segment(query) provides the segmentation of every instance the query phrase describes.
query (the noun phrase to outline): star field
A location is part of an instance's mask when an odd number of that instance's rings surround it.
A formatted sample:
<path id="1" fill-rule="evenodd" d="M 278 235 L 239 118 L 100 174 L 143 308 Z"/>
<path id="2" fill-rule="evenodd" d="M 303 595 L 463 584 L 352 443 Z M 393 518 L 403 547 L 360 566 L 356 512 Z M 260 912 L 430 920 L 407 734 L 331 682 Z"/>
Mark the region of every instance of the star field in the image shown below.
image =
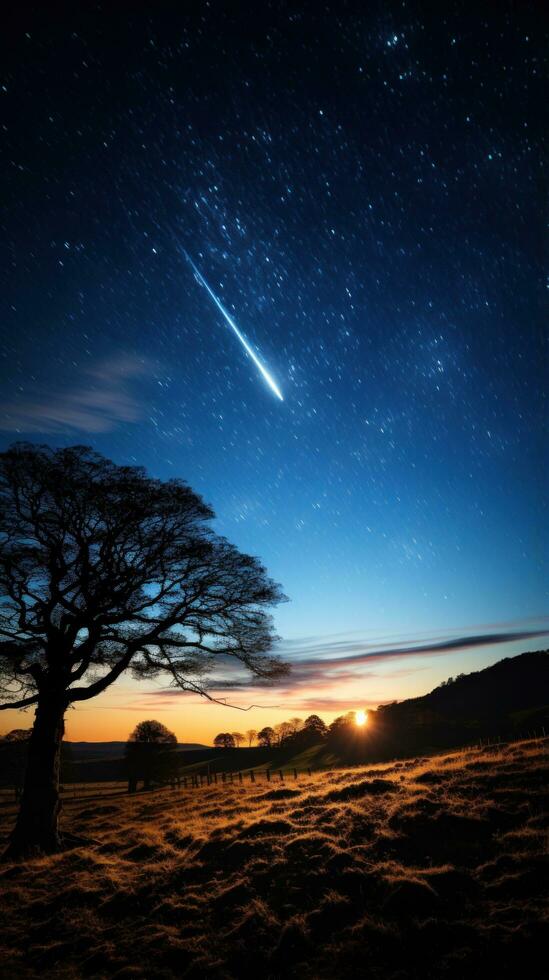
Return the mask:
<path id="1" fill-rule="evenodd" d="M 1 439 L 91 444 L 119 462 L 137 462 L 159 477 L 182 476 L 213 505 L 221 532 L 262 559 L 293 600 L 276 614 L 277 627 L 284 636 L 366 629 L 416 631 L 535 616 L 545 611 L 543 484 L 546 450 L 542 440 L 543 392 L 547 381 L 542 328 L 543 45 L 541 17 L 536 5 L 449 3 L 430 15 L 417 3 L 260 4 L 252 16 L 245 6 L 201 2 L 157 14 L 98 4 L 52 16 L 32 7 L 13 15 L 2 79 L 4 160 L 2 370 Z M 283 404 L 273 397 L 181 256 L 187 251 L 285 394 Z"/>

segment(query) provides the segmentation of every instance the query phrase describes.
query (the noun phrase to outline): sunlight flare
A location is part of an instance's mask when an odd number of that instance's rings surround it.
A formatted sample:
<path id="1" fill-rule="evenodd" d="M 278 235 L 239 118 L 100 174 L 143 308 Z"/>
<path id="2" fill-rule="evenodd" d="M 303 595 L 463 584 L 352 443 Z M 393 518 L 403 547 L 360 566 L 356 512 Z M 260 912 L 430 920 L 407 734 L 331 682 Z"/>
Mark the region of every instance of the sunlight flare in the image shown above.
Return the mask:
<path id="1" fill-rule="evenodd" d="M 355 711 L 355 722 L 357 726 L 361 727 L 365 725 L 367 721 L 367 715 L 366 711 L 362 710 Z"/>

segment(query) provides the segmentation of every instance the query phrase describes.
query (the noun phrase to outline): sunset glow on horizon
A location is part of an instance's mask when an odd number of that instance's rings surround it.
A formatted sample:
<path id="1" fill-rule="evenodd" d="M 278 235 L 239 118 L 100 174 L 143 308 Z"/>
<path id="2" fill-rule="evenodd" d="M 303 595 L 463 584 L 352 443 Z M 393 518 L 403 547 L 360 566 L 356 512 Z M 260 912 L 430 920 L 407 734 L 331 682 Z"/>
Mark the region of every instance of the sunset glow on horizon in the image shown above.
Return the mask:
<path id="1" fill-rule="evenodd" d="M 290 641 L 280 645 L 293 670 L 287 677 L 269 687 L 256 686 L 244 674 L 237 688 L 211 690 L 212 695 L 227 702 L 223 705 L 168 686 L 167 679 L 159 677 L 153 682 L 141 682 L 125 676 L 100 696 L 69 711 L 66 717 L 66 740 L 71 741 L 125 741 L 138 722 L 147 719 L 158 719 L 175 733 L 179 742 L 209 745 L 220 731 L 259 729 L 266 725 L 274 726 L 296 716 L 304 720 L 309 714 L 317 714 L 329 725 L 335 718 L 356 710 L 357 693 L 362 702 L 367 724 L 367 713 L 381 704 L 424 695 L 452 675 L 474 671 L 521 652 L 546 646 L 547 621 L 541 619 L 527 623 L 506 624 L 505 642 L 494 642 L 493 626 L 474 627 L 475 636 L 454 641 L 435 635 L 427 642 L 413 644 L 409 638 L 399 640 L 378 634 L 375 644 L 371 633 L 362 638 L 355 633 Z M 32 727 L 34 710 L 0 712 L 0 736 L 14 729 Z M 479 636 L 483 631 L 493 642 L 480 643 Z M 452 641 L 462 645 L 448 649 Z"/>

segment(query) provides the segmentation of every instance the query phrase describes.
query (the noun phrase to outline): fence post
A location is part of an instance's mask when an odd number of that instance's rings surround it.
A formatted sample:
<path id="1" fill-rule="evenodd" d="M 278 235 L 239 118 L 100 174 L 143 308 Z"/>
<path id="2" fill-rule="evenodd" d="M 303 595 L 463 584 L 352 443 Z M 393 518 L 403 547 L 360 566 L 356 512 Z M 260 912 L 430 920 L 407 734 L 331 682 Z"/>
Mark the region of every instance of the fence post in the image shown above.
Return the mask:
<path id="1" fill-rule="evenodd" d="M 266 775 L 267 781 L 270 781 L 270 770 L 268 769 L 266 769 Z"/>
<path id="2" fill-rule="evenodd" d="M 279 770 L 280 780 L 283 781 L 283 774 L 282 770 Z"/>
<path id="3" fill-rule="evenodd" d="M 231 785 L 233 782 L 233 773 L 232 771 L 228 774 L 230 775 L 230 779 Z"/>
<path id="4" fill-rule="evenodd" d="M 296 781 L 298 777 L 297 770 L 298 769 L 294 768 L 294 778 Z"/>
<path id="5" fill-rule="evenodd" d="M 243 782 L 243 778 L 242 773 L 240 770 L 238 773 L 238 778 L 240 783 L 242 783 Z"/>
<path id="6" fill-rule="evenodd" d="M 213 774 L 214 782 L 217 786 L 217 773 L 215 772 Z"/>
<path id="7" fill-rule="evenodd" d="M 312 775 L 311 770 L 311 768 L 308 768 L 308 775 L 310 776 Z"/>
<path id="8" fill-rule="evenodd" d="M 255 778 L 254 771 L 252 770 L 250 770 L 250 779 L 251 783 L 255 783 Z"/>

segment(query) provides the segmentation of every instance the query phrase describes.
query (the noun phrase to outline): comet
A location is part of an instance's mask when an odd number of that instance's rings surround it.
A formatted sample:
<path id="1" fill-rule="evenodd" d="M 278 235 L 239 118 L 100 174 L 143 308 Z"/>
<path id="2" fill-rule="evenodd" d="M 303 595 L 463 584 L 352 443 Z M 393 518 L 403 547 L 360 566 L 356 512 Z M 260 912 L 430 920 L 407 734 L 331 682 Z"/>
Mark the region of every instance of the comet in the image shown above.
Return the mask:
<path id="1" fill-rule="evenodd" d="M 241 332 L 233 319 L 209 285 L 188 253 L 183 250 L 184 255 L 191 267 L 199 284 L 203 286 L 240 342 L 247 354 L 255 365 L 270 389 L 276 396 L 279 400 L 284 401 L 283 396 L 279 388 L 267 369 L 251 346 Z"/>

